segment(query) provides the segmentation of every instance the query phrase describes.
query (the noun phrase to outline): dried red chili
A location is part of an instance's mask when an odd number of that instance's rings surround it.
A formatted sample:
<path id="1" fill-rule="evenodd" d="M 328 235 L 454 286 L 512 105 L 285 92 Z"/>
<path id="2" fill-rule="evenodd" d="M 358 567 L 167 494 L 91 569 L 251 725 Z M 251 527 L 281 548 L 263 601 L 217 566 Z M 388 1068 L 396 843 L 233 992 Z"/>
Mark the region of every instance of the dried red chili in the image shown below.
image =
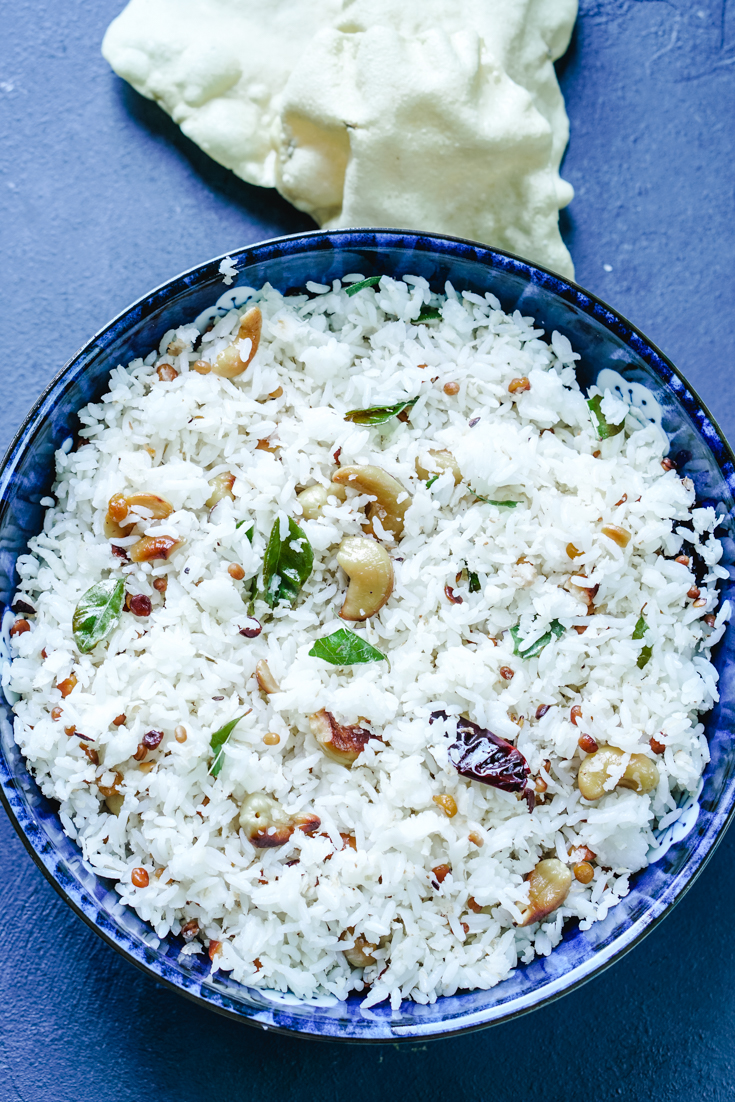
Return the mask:
<path id="1" fill-rule="evenodd" d="M 522 753 L 511 743 L 463 717 L 456 717 L 456 739 L 450 746 L 448 752 L 449 759 L 456 769 L 462 775 L 505 791 L 521 792 L 525 789 L 530 775 L 530 769 Z M 434 712 L 429 721 L 450 719 L 445 712 Z"/>

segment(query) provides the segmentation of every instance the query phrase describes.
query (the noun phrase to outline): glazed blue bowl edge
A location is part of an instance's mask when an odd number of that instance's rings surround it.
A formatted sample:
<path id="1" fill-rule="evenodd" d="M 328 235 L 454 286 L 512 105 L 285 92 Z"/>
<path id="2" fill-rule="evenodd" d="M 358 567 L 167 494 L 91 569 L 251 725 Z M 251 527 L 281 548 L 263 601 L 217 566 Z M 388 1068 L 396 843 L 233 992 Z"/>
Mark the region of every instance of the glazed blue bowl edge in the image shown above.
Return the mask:
<path id="1" fill-rule="evenodd" d="M 16 585 L 15 562 L 42 524 L 44 510 L 40 503 L 54 481 L 54 451 L 77 432 L 77 410 L 104 394 L 111 369 L 155 348 L 166 331 L 191 320 L 224 294 L 269 282 L 284 293 L 302 291 L 307 280 L 325 284 L 347 273 L 425 276 L 437 292 L 450 280 L 457 290 L 493 291 L 504 309 L 533 316 L 548 336 L 555 329 L 566 335 L 582 357 L 578 371 L 581 386 L 588 387 L 604 369 L 614 371 L 629 383 L 646 386 L 657 400 L 682 473 L 694 478 L 699 502 L 714 505 L 721 514 L 725 564 L 734 577 L 735 544 L 731 531 L 735 478 L 735 460 L 709 411 L 673 364 L 626 319 L 577 285 L 509 254 L 457 239 L 387 230 L 354 230 L 329 233 L 321 231 L 268 241 L 229 252 L 239 274 L 230 289 L 223 284 L 217 258 L 177 276 L 140 299 L 93 337 L 55 378 L 32 409 L 10 447 L 0 470 L 0 611 L 5 611 Z M 114 948 L 157 980 L 219 1012 L 260 1027 L 313 1039 L 380 1042 L 447 1036 L 504 1021 L 549 1002 L 593 977 L 631 948 L 669 911 L 693 882 L 724 833 L 735 804 L 735 770 L 728 746 L 735 700 L 735 638 L 730 626 L 714 657 L 720 676 L 720 702 L 705 720 L 711 755 L 698 805 L 690 814 L 691 829 L 654 863 L 633 878 L 630 894 L 587 932 L 571 926 L 550 956 L 519 966 L 509 978 L 488 991 L 463 992 L 426 1005 L 405 1001 L 396 1012 L 384 1004 L 362 1012 L 359 995 L 333 1005 L 321 1005 L 243 988 L 211 968 L 206 954 L 181 958 L 181 938 L 156 939 L 151 929 L 120 903 L 112 883 L 95 876 L 83 863 L 78 848 L 62 831 L 57 808 L 41 794 L 13 740 L 11 708 L 3 701 L 0 719 L 0 795 L 10 819 L 39 867 L 72 908 Z M 722 599 L 731 596 L 732 578 L 722 585 Z"/>

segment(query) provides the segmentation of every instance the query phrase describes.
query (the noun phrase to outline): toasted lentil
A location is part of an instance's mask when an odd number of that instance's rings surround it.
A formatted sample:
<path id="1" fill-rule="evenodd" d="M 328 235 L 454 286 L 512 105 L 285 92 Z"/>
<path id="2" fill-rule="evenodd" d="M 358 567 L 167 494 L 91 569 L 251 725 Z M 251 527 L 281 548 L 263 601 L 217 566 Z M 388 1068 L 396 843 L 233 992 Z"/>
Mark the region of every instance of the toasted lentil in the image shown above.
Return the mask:
<path id="1" fill-rule="evenodd" d="M 585 845 L 579 845 L 581 846 L 572 847 L 568 850 L 568 854 L 575 864 L 583 861 L 590 862 L 595 860 L 596 856 L 595 852 Z"/>
<path id="2" fill-rule="evenodd" d="M 78 682 L 75 674 L 71 673 L 69 677 L 58 683 L 57 687 L 61 693 L 62 697 L 65 698 L 72 693 Z"/>
<path id="3" fill-rule="evenodd" d="M 432 800 L 444 811 L 448 818 L 454 817 L 457 813 L 457 805 L 453 796 L 449 794 L 441 794 L 432 796 Z"/>
<path id="4" fill-rule="evenodd" d="M 112 785 L 103 785 L 97 782 L 98 789 L 102 796 L 106 798 L 118 795 L 118 791 L 123 781 L 123 775 L 119 772 L 115 771 Z"/>
<path id="5" fill-rule="evenodd" d="M 197 936 L 199 932 L 199 925 L 197 919 L 192 919 L 184 924 L 181 929 L 181 934 L 185 941 L 189 942 Z"/>
<path id="6" fill-rule="evenodd" d="M 451 871 L 451 867 L 447 864 L 439 864 L 431 869 L 432 874 L 434 879 L 438 884 L 442 884 Z"/>
<path id="7" fill-rule="evenodd" d="M 585 885 L 589 884 L 594 878 L 594 870 L 591 864 L 586 861 L 582 861 L 574 865 L 572 870 L 577 881 Z"/>
<path id="8" fill-rule="evenodd" d="M 617 525 L 612 524 L 602 525 L 601 533 L 615 543 L 621 548 L 625 548 L 630 541 L 631 537 L 631 533 L 625 529 Z"/>
<path id="9" fill-rule="evenodd" d="M 146 869 L 138 867 L 133 869 L 131 875 L 131 881 L 134 886 L 138 888 L 146 888 L 149 884 L 149 875 Z"/>

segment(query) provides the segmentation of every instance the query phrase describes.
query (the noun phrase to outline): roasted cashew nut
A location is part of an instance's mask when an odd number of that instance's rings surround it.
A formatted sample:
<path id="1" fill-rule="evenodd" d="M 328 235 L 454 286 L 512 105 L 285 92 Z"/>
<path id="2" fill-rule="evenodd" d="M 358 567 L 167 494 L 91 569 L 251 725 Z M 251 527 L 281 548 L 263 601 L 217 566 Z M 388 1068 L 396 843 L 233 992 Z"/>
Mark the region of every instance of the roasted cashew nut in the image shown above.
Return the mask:
<path id="1" fill-rule="evenodd" d="M 183 545 L 183 541 L 170 536 L 144 536 L 131 547 L 127 549 L 128 556 L 132 562 L 148 562 L 156 560 L 168 560 L 173 553 Z"/>
<path id="2" fill-rule="evenodd" d="M 384 530 L 391 533 L 397 541 L 403 533 L 405 513 L 413 500 L 398 480 L 380 467 L 370 465 L 362 466 L 342 466 L 333 476 L 333 482 L 353 488 L 361 493 L 375 496 L 377 500 L 368 504 L 365 511 L 369 522 L 374 517 L 378 518 Z M 365 530 L 373 535 L 372 524 L 368 524 Z"/>
<path id="3" fill-rule="evenodd" d="M 284 844 L 290 837 L 293 827 L 277 801 L 265 793 L 254 793 L 245 797 L 241 805 L 239 820 L 239 824 L 251 842 L 260 848 Z"/>
<path id="4" fill-rule="evenodd" d="M 312 734 L 326 755 L 348 768 L 355 762 L 371 738 L 379 738 L 369 731 L 356 725 L 347 726 L 339 724 L 330 712 L 323 709 L 309 717 Z"/>
<path id="5" fill-rule="evenodd" d="M 286 844 L 297 827 L 307 833 L 314 833 L 322 823 L 318 816 L 311 814 L 288 817 L 276 800 L 265 793 L 253 793 L 245 797 L 241 805 L 239 820 L 239 824 L 252 844 L 257 848 L 271 848 Z"/>
<path id="6" fill-rule="evenodd" d="M 572 881 L 572 873 L 564 863 L 555 858 L 543 860 L 536 865 L 528 880 L 529 888 L 529 903 L 522 913 L 522 920 L 516 925 L 524 927 L 543 920 L 564 902 L 569 892 Z"/>
<path id="7" fill-rule="evenodd" d="M 279 692 L 280 688 L 265 660 L 259 660 L 256 665 L 256 677 L 260 690 L 268 695 Z"/>
<path id="8" fill-rule="evenodd" d="M 224 498 L 227 497 L 234 501 L 234 495 L 231 491 L 235 481 L 235 477 L 230 471 L 222 472 L 210 480 L 208 484 L 212 489 L 212 493 L 205 503 L 206 508 L 211 509 Z"/>
<path id="9" fill-rule="evenodd" d="M 526 561 L 521 561 L 512 567 L 510 571 L 510 576 L 519 588 L 528 588 L 533 585 L 538 575 L 538 571 L 536 567 L 533 563 Z"/>
<path id="10" fill-rule="evenodd" d="M 378 947 L 377 943 L 371 943 L 363 935 L 354 936 L 354 926 L 344 931 L 340 936 L 340 941 L 353 938 L 354 944 L 352 948 L 343 949 L 343 954 L 350 965 L 354 968 L 364 968 L 376 963 L 376 959 L 373 954 Z"/>
<path id="11" fill-rule="evenodd" d="M 327 503 L 330 496 L 343 503 L 346 498 L 346 492 L 343 486 L 336 483 L 331 483 L 327 488 L 319 484 L 307 488 L 297 495 L 297 501 L 301 504 L 303 517 L 307 520 L 314 520 L 321 516 L 323 508 Z"/>
<path id="12" fill-rule="evenodd" d="M 155 494 L 144 492 L 140 492 L 125 496 L 129 509 L 140 508 L 147 510 L 150 514 L 152 519 L 166 519 L 174 510 L 173 505 L 166 500 Z"/>
<path id="13" fill-rule="evenodd" d="M 430 467 L 424 464 L 421 458 L 417 457 L 415 461 L 416 473 L 421 480 L 429 480 L 433 475 L 442 474 L 447 470 L 452 473 L 455 486 L 462 482 L 462 474 L 454 455 L 446 449 L 436 450 L 430 449 L 427 454 L 430 459 Z"/>
<path id="14" fill-rule="evenodd" d="M 615 746 L 602 746 L 594 753 L 585 758 L 578 771 L 578 785 L 580 793 L 584 798 L 592 801 L 597 800 L 606 794 L 605 784 L 609 780 L 611 771 L 622 762 L 625 752 Z M 630 755 L 630 760 L 622 776 L 615 786 L 631 789 L 639 794 L 644 794 L 657 787 L 659 776 L 655 763 L 643 754 L 635 753 Z"/>
<path id="15" fill-rule="evenodd" d="M 249 339 L 251 343 L 247 358 L 243 359 L 235 341 L 227 346 L 217 357 L 211 369 L 215 374 L 227 378 L 233 378 L 244 372 L 249 365 L 258 350 L 262 328 L 262 316 L 260 308 L 256 306 L 249 309 L 241 318 L 236 341 Z"/>
<path id="16" fill-rule="evenodd" d="M 336 557 L 339 564 L 351 580 L 339 615 L 343 619 L 351 621 L 362 621 L 377 613 L 385 604 L 392 593 L 394 581 L 394 572 L 390 557 L 384 547 L 373 539 L 365 537 L 346 537 L 342 542 Z"/>
<path id="17" fill-rule="evenodd" d="M 148 511 L 151 519 L 166 519 L 175 510 L 171 503 L 155 494 L 144 492 L 137 492 L 130 495 L 116 494 L 109 500 L 108 507 L 104 522 L 104 533 L 107 538 L 119 538 L 128 534 L 130 529 L 142 519 L 139 515 L 129 512 L 137 507 Z"/>
<path id="18" fill-rule="evenodd" d="M 113 792 L 105 798 L 105 803 L 109 811 L 116 816 L 118 817 L 124 802 L 124 796 L 120 793 Z"/>

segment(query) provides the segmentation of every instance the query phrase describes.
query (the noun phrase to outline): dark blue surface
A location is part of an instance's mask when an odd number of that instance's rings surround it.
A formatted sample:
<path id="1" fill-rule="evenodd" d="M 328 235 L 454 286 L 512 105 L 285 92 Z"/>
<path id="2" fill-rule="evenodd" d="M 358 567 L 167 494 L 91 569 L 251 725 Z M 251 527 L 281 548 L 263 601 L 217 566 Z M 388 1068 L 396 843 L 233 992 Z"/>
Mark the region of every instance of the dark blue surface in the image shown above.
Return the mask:
<path id="1" fill-rule="evenodd" d="M 428 1039 L 509 1020 L 578 987 L 641 940 L 689 887 L 716 844 L 735 804 L 735 756 L 730 752 L 735 692 L 735 623 L 716 650 L 722 699 L 705 726 L 711 754 L 699 803 L 685 833 L 632 881 L 629 896 L 587 932 L 572 925 L 552 955 L 518 967 L 507 980 L 488 991 L 465 992 L 424 1006 L 406 1000 L 396 1011 L 384 1003 L 363 1013 L 359 995 L 332 1006 L 300 1004 L 291 998 L 244 988 L 211 968 L 206 955 L 179 959 L 184 941 L 172 935 L 158 943 L 148 926 L 120 904 L 111 882 L 93 877 L 83 865 L 79 849 L 64 836 L 55 805 L 40 794 L 14 742 L 10 709 L 0 704 L 0 796 L 37 863 L 81 917 L 130 960 L 192 999 L 261 1027 L 318 1038 L 380 1042 Z M 425 277 L 437 293 L 450 281 L 465 290 L 494 293 L 505 310 L 527 312 L 549 333 L 559 329 L 581 355 L 577 370 L 581 383 L 595 383 L 601 370 L 615 370 L 621 386 L 644 384 L 650 409 L 655 403 L 674 452 L 683 456 L 679 472 L 694 479 L 698 502 L 714 505 L 726 531 L 731 532 L 735 483 L 733 456 L 705 411 L 669 362 L 622 318 L 588 293 L 555 276 L 507 255 L 457 240 L 386 231 L 360 230 L 292 236 L 231 253 L 239 274 L 219 313 L 230 310 L 235 288 L 270 284 L 280 290 L 302 289 L 309 279 L 324 284 L 350 270 L 367 275 L 411 273 Z M 0 479 L 0 596 L 8 602 L 15 586 L 15 559 L 42 525 L 40 499 L 51 489 L 54 450 L 75 437 L 77 410 L 106 391 L 110 368 L 155 348 L 163 334 L 205 311 L 224 292 L 217 259 L 178 277 L 140 300 L 93 338 L 38 401 L 4 463 Z M 732 566 L 734 544 L 728 537 L 721 565 Z M 732 595 L 732 581 L 724 585 L 722 599 Z"/>
<path id="2" fill-rule="evenodd" d="M 134 972 L 67 911 L 27 858 L 6 823 L 1 825 L 0 918 L 5 947 L 0 961 L 0 1099 L 96 1101 L 111 1094 L 122 1100 L 196 1100 L 227 1096 L 281 1100 L 339 1096 L 498 1099 L 723 1099 L 732 1097 L 735 962 L 729 948 L 735 893 L 731 871 L 735 840 L 729 836 L 694 889 L 666 922 L 616 968 L 544 1011 L 492 1031 L 428 1047 L 370 1050 L 309 1048 L 297 1041 L 259 1036 L 195 1008 Z M 193 148 L 155 108 L 121 87 L 98 56 L 98 43 L 118 3 L 4 0 L 0 91 L 3 158 L 0 193 L 4 338 L 2 442 L 6 444 L 38 391 L 89 334 L 149 287 L 208 256 L 276 233 L 305 228 L 307 220 L 276 198 L 240 183 Z M 691 379 L 731 437 L 735 436 L 735 410 L 730 384 L 733 302 L 733 114 L 735 21 L 724 1 L 585 0 L 571 52 L 560 68 L 573 130 L 565 171 L 578 193 L 563 222 L 581 282 L 613 303 L 665 350 Z M 23 324 L 28 311 L 42 329 L 26 347 Z"/>

